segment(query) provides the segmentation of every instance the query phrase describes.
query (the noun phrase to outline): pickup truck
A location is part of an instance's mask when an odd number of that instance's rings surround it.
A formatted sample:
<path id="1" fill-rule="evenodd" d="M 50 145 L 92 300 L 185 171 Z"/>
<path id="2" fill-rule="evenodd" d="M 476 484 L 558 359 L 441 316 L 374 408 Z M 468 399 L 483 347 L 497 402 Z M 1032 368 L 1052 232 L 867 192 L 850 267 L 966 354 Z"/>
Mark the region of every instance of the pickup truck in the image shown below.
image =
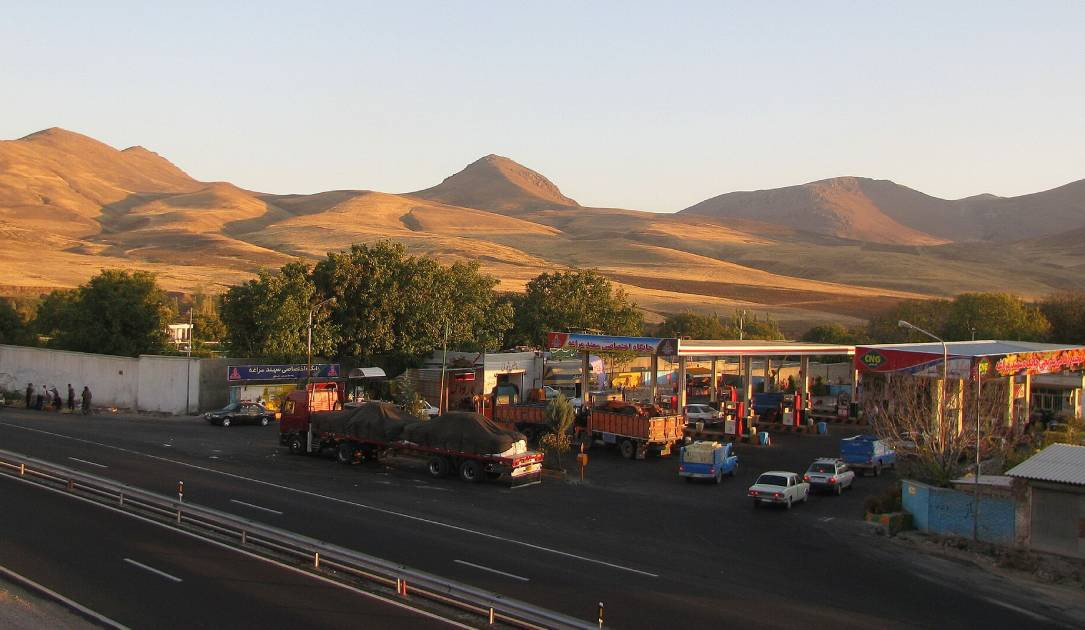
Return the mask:
<path id="1" fill-rule="evenodd" d="M 857 435 L 841 440 L 840 444 L 841 458 L 850 469 L 861 475 L 863 471 L 870 470 L 874 476 L 879 476 L 883 468 L 896 468 L 896 454 L 886 441 L 878 439 L 875 435 Z"/>
<path id="2" fill-rule="evenodd" d="M 733 444 L 729 443 L 721 444 L 717 442 L 698 441 L 680 448 L 679 475 L 690 482 L 696 479 L 712 479 L 717 485 L 721 482 L 723 475 L 734 476 L 738 463 L 738 457 L 733 454 Z"/>
<path id="3" fill-rule="evenodd" d="M 781 504 L 790 509 L 793 503 L 808 501 L 810 489 L 810 485 L 802 480 L 798 474 L 784 471 L 770 471 L 761 474 L 753 486 L 749 488 L 748 495 L 753 501 L 754 507 L 759 507 L 762 503 Z"/>

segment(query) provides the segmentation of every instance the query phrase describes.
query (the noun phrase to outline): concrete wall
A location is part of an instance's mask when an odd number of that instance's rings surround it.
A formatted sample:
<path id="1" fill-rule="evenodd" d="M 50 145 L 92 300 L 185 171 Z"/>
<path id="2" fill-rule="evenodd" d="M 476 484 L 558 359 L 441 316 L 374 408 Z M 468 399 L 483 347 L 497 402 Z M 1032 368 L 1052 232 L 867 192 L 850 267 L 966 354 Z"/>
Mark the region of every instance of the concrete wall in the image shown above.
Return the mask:
<path id="1" fill-rule="evenodd" d="M 226 360 L 146 355 L 136 358 L 7 345 L 0 345 L 0 388 L 22 392 L 28 382 L 33 383 L 37 391 L 42 385 L 55 386 L 65 399 L 67 383 L 71 383 L 79 395 L 84 385 L 91 387 L 94 406 L 180 414 L 195 413 L 225 405 L 228 392 L 225 373 Z"/>
<path id="2" fill-rule="evenodd" d="M 912 514 L 915 527 L 920 530 L 943 535 L 972 536 L 974 519 L 974 499 L 972 494 L 952 489 L 936 487 L 905 479 L 902 483 L 902 499 L 903 509 Z M 989 542 L 1012 545 L 1015 541 L 1015 502 L 1011 497 L 985 496 L 981 493 L 980 497 L 978 534 L 980 539 Z"/>

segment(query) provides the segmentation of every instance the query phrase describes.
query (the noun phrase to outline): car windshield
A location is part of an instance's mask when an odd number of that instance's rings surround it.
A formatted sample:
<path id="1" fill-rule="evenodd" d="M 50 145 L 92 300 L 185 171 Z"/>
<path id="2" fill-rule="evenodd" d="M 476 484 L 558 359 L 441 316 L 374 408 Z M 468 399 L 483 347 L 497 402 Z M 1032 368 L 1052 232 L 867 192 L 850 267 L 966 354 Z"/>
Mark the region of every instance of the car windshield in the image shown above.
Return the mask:
<path id="1" fill-rule="evenodd" d="M 756 485 L 780 486 L 785 487 L 787 486 L 787 481 L 786 477 L 780 475 L 764 474 L 758 478 Z"/>
<path id="2" fill-rule="evenodd" d="M 835 465 L 831 463 L 826 463 L 816 463 L 812 464 L 809 470 L 810 472 L 819 473 L 835 473 Z"/>
<path id="3" fill-rule="evenodd" d="M 231 403 L 219 411 L 224 412 L 233 412 L 238 410 L 240 406 L 240 403 Z"/>

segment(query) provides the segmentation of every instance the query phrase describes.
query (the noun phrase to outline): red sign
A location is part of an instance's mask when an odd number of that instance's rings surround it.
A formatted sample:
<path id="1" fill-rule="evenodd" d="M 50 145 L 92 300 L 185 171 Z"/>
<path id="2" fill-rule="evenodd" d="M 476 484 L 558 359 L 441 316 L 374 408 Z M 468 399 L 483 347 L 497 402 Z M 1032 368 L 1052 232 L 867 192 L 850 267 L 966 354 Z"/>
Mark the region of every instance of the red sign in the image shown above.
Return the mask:
<path id="1" fill-rule="evenodd" d="M 1047 374 L 1060 372 L 1066 370 L 1077 370 L 1085 366 L 1085 349 L 1075 349 L 1062 351 L 1016 354 L 1008 354 L 996 362 L 995 368 L 999 375 L 1004 376 L 1031 374 Z"/>

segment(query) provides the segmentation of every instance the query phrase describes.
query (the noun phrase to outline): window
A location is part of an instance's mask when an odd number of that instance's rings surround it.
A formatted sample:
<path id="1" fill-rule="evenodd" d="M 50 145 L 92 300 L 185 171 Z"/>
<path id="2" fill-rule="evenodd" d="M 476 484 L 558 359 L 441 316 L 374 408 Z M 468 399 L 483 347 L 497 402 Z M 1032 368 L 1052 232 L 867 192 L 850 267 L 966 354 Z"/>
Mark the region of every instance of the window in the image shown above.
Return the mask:
<path id="1" fill-rule="evenodd" d="M 295 407 L 295 401 L 291 400 L 287 400 L 282 411 L 287 414 L 293 414 Z"/>

